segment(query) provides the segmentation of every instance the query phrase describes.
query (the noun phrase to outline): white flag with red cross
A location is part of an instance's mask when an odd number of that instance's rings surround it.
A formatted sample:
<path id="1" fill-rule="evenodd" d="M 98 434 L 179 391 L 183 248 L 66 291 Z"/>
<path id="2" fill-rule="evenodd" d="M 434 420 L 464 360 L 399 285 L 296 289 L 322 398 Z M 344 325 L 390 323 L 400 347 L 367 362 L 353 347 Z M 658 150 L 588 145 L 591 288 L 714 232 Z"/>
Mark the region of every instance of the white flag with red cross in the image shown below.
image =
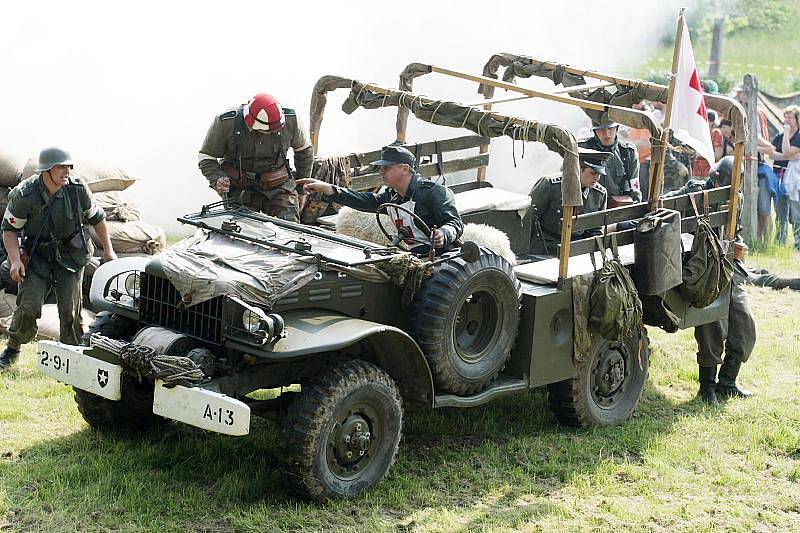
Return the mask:
<path id="1" fill-rule="evenodd" d="M 670 126 L 676 138 L 693 148 L 699 155 L 707 160 L 712 166 L 715 162 L 714 153 L 703 94 L 687 27 L 684 21 L 682 28 L 682 36 L 674 88 Z"/>

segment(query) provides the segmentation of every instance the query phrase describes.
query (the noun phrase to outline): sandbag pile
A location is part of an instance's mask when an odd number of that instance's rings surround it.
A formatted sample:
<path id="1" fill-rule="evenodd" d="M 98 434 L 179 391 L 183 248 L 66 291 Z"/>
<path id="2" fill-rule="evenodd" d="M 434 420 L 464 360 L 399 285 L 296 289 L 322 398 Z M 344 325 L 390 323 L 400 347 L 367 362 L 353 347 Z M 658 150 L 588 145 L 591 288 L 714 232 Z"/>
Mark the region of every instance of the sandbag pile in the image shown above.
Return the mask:
<path id="1" fill-rule="evenodd" d="M 117 254 L 158 254 L 166 248 L 166 238 L 163 228 L 140 221 L 140 211 L 135 202 L 125 192 L 136 180 L 119 168 L 78 160 L 71 174 L 82 178 L 94 194 L 95 200 L 105 213 L 111 239 Z M 4 215 L 8 202 L 8 195 L 11 189 L 21 181 L 35 174 L 38 163 L 38 156 L 29 158 L 20 156 L 0 149 L 0 216 Z M 91 232 L 93 241 L 98 248 L 102 249 L 100 241 L 92 227 Z"/>

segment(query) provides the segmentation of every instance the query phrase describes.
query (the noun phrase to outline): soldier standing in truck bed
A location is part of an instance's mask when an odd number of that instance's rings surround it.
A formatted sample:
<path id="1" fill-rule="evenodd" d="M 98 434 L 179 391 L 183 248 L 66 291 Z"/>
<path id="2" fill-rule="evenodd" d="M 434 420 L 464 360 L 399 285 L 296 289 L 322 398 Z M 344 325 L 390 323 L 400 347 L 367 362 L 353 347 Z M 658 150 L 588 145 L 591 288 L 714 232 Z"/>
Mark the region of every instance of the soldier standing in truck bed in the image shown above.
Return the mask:
<path id="1" fill-rule="evenodd" d="M 530 194 L 535 211 L 534 228 L 531 245 L 531 253 L 539 255 L 554 255 L 561 240 L 561 221 L 563 214 L 561 184 L 562 176 L 540 179 L 534 186 Z M 580 148 L 580 178 L 583 197 L 583 205 L 579 212 L 583 214 L 605 210 L 607 206 L 607 191 L 599 182 L 606 172 L 604 165 L 610 157 L 610 153 Z M 580 239 L 603 233 L 600 227 L 579 232 L 573 232 L 571 240 Z"/>
<path id="2" fill-rule="evenodd" d="M 305 178 L 311 175 L 313 160 L 313 149 L 307 139 L 306 133 L 294 110 L 282 107 L 272 95 L 261 93 L 256 95 L 246 104 L 229 109 L 216 117 L 208 131 L 199 153 L 199 168 L 209 182 L 210 187 L 222 195 L 228 194 L 232 202 L 289 221 L 299 222 L 299 202 L 295 178 Z M 289 148 L 293 150 L 295 170 L 291 169 L 287 155 Z"/>
<path id="3" fill-rule="evenodd" d="M 632 202 L 640 202 L 642 198 L 639 183 L 639 162 L 638 151 L 633 143 L 619 139 L 618 133 L 619 127 L 618 123 L 607 121 L 592 127 L 593 136 L 580 143 L 580 147 L 610 153 L 611 155 L 605 164 L 606 174 L 601 177 L 600 184 L 604 186 L 608 193 L 609 199 L 609 207 L 615 207 Z"/>

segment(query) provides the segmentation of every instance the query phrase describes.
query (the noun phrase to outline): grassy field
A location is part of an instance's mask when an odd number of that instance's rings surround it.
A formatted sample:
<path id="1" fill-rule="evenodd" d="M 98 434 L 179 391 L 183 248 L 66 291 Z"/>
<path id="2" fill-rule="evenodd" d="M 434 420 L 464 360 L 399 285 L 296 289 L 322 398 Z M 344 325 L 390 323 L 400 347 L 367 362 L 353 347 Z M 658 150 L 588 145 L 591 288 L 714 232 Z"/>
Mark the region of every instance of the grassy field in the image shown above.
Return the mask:
<path id="1" fill-rule="evenodd" d="M 795 7 L 794 15 L 780 30 L 769 32 L 744 30 L 724 37 L 720 71 L 721 75 L 740 83 L 744 75 L 748 73 L 758 76 L 760 88 L 774 94 L 783 94 L 800 90 L 800 63 L 797 59 L 800 55 L 800 41 L 797 37 L 800 20 L 800 7 Z M 650 71 L 666 73 L 671 67 L 673 48 L 669 46 L 655 51 L 643 68 L 642 73 Z M 708 61 L 710 52 L 710 39 L 693 44 L 695 57 L 701 70 L 705 70 L 704 62 Z"/>
<path id="2" fill-rule="evenodd" d="M 743 368 L 742 383 L 758 392 L 751 400 L 731 400 L 718 409 L 705 408 L 693 399 L 696 391 L 693 338 L 690 330 L 671 335 L 650 329 L 653 349 L 650 377 L 640 407 L 633 419 L 620 428 L 574 429 L 559 427 L 547 408 L 545 392 L 538 390 L 469 410 L 407 410 L 404 439 L 396 466 L 376 490 L 360 499 L 319 506 L 296 500 L 284 492 L 278 462 L 279 436 L 274 425 L 256 419 L 250 436 L 239 438 L 218 436 L 176 424 L 148 435 L 110 436 L 90 431 L 76 411 L 69 388 L 36 374 L 32 348 L 25 350 L 18 371 L 0 376 L 0 531 L 285 531 L 301 529 L 390 530 L 690 530 L 800 530 L 800 412 L 796 407 L 800 389 L 800 293 L 748 288 L 759 327 L 759 341 L 750 362 Z M 800 275 L 795 252 L 751 256 L 749 264 Z"/>

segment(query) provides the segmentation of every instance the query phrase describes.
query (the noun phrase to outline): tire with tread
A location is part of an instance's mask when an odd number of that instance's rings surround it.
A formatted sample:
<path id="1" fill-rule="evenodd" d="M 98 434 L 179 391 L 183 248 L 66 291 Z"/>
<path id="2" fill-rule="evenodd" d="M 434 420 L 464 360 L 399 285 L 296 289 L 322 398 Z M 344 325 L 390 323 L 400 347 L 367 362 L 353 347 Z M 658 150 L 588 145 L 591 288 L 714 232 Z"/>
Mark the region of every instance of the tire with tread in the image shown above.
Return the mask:
<path id="1" fill-rule="evenodd" d="M 284 459 L 290 488 L 299 495 L 318 501 L 334 498 L 355 496 L 375 486 L 385 475 L 395 460 L 402 432 L 402 402 L 398 389 L 390 376 L 380 368 L 368 362 L 359 360 L 347 360 L 332 364 L 310 381 L 302 383 L 300 395 L 290 404 L 283 422 Z"/>
<path id="2" fill-rule="evenodd" d="M 491 250 L 481 247 L 479 259 L 471 264 L 458 257 L 437 265 L 432 276 L 422 286 L 415 296 L 412 307 L 411 336 L 417 341 L 430 363 L 436 385 L 442 391 L 460 395 L 475 394 L 492 382 L 508 362 L 517 333 L 520 315 L 521 287 L 515 276 L 512 265 L 502 257 Z"/>
<path id="3" fill-rule="evenodd" d="M 575 427 L 606 426 L 617 425 L 629 419 L 637 407 L 647 378 L 649 365 L 649 341 L 646 330 L 642 328 L 641 336 L 637 330 L 624 338 L 622 342 L 603 340 L 596 342 L 589 357 L 578 366 L 578 376 L 548 386 L 549 407 L 561 424 Z"/>
<path id="4" fill-rule="evenodd" d="M 148 430 L 156 426 L 167 424 L 167 420 L 152 413 L 153 387 L 147 380 L 140 383 L 130 376 L 122 375 L 122 397 L 120 401 L 109 400 L 74 387 L 74 397 L 78 410 L 86 422 L 95 430 L 127 431 L 132 430 Z M 84 338 L 84 344 L 88 344 L 89 334 L 99 333 L 112 339 L 130 341 L 138 329 L 136 322 L 121 316 L 102 311 L 88 328 L 88 333 Z"/>

